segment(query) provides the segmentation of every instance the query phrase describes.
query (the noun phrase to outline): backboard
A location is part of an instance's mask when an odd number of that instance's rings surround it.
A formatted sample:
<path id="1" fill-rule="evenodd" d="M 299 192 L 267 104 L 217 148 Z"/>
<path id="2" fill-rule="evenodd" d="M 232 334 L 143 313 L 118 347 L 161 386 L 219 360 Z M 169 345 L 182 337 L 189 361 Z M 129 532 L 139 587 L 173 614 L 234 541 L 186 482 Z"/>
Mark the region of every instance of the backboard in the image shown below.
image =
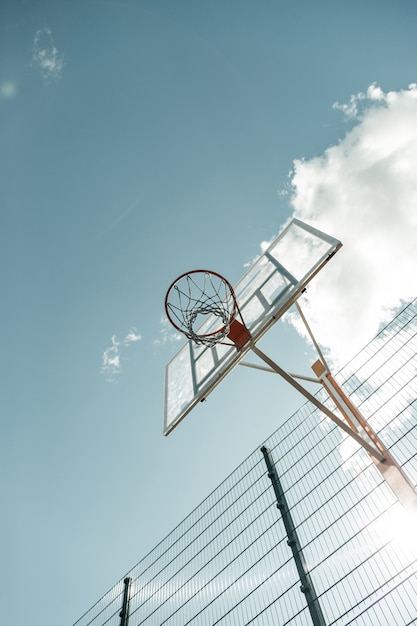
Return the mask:
<path id="1" fill-rule="evenodd" d="M 165 390 L 164 435 L 168 435 L 195 406 L 206 398 L 269 329 L 296 301 L 312 278 L 316 275 L 342 245 L 340 241 L 304 223 L 297 219 L 293 219 L 255 262 L 234 288 L 240 311 L 246 326 L 251 334 L 251 340 L 239 351 L 235 346 L 217 344 L 211 347 L 196 344 L 189 339 L 167 366 L 165 373 Z M 210 328 L 215 322 L 210 315 L 201 327 Z"/>

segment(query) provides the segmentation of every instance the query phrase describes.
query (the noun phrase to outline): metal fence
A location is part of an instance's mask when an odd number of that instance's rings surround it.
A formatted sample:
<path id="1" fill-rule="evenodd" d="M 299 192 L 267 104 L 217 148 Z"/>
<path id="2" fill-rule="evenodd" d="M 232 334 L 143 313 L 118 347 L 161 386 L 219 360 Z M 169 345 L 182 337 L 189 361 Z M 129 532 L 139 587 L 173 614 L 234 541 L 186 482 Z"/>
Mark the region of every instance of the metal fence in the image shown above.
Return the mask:
<path id="1" fill-rule="evenodd" d="M 265 442 L 274 459 L 326 624 L 333 625 L 404 626 L 417 623 L 417 526 L 410 521 L 366 453 L 354 442 L 310 404 L 306 403 Z M 305 626 L 312 623 L 303 593 L 261 451 L 257 449 L 180 524 L 127 574 L 131 582 L 129 592 L 129 626 L 246 625 L 266 626 L 279 625 Z M 410 304 L 337 375 L 338 380 L 416 486 L 417 478 L 417 300 Z M 125 586 L 122 579 L 73 626 L 119 626 Z M 317 395 L 333 410 L 332 404 L 321 390 Z"/>

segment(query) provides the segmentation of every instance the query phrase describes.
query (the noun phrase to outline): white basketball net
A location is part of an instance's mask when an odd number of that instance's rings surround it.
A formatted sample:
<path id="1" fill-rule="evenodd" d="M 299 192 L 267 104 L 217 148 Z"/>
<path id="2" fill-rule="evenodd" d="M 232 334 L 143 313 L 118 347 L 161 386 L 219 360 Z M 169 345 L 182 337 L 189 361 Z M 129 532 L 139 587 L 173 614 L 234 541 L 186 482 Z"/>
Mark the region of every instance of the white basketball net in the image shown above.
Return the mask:
<path id="1" fill-rule="evenodd" d="M 230 325 L 234 318 L 236 307 L 233 291 L 225 279 L 214 273 L 200 270 L 182 276 L 172 286 L 167 294 L 166 305 L 167 314 L 175 327 L 196 343 L 212 347 L 229 334 Z"/>

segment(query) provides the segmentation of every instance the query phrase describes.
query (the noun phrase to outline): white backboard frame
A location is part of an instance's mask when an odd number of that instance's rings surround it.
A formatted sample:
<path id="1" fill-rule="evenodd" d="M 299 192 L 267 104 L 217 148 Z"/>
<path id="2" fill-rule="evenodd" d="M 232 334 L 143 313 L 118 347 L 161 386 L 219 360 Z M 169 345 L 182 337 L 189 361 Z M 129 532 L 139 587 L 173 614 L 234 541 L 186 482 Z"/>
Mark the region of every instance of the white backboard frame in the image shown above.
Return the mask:
<path id="1" fill-rule="evenodd" d="M 312 279 L 342 246 L 340 241 L 295 218 L 293 218 L 266 250 L 249 269 L 235 287 L 237 301 L 244 321 L 251 334 L 251 340 L 240 351 L 233 346 L 218 344 L 212 347 L 197 345 L 189 339 L 165 368 L 165 402 L 163 435 L 168 435 L 197 404 L 205 399 L 241 360 L 256 343 L 284 314 L 297 300 Z M 214 323 L 210 315 L 203 327 L 209 327 Z"/>

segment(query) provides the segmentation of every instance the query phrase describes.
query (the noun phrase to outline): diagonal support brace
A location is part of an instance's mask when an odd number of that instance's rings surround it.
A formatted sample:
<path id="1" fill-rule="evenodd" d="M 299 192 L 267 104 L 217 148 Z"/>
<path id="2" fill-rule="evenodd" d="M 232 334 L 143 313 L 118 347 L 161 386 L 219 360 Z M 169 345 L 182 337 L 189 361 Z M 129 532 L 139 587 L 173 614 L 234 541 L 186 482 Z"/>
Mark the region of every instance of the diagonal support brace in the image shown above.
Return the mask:
<path id="1" fill-rule="evenodd" d="M 363 447 L 367 452 L 375 457 L 378 461 L 383 462 L 386 458 L 377 447 L 367 441 L 357 432 L 331 411 L 312 394 L 306 389 L 269 357 L 254 344 L 251 347 L 252 351 L 268 365 L 272 369 L 279 374 L 305 397 L 343 430 Z"/>
<path id="2" fill-rule="evenodd" d="M 417 494 L 413 485 L 397 462 L 362 415 L 330 373 L 327 367 L 318 359 L 312 366 L 313 371 L 322 383 L 329 395 L 333 400 L 347 421 L 354 430 L 358 431 L 362 430 L 364 434 L 378 449 L 384 458 L 382 462 L 374 453 L 370 452 L 371 459 L 401 504 L 407 509 L 417 512 Z"/>

